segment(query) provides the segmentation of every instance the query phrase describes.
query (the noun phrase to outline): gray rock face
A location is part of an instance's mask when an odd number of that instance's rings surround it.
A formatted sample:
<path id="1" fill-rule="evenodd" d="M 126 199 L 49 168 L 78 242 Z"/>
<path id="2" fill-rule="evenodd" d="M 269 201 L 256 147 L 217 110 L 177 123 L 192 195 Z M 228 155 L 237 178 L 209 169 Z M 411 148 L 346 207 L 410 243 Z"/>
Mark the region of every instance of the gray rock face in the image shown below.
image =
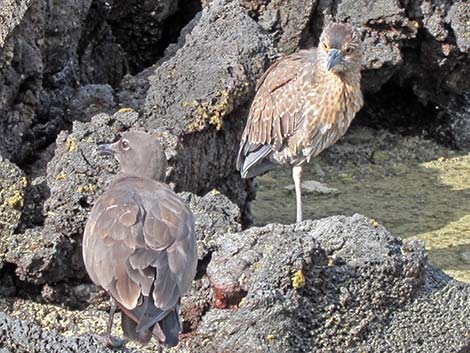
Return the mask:
<path id="1" fill-rule="evenodd" d="M 404 246 L 381 226 L 375 227 L 363 216 L 356 215 L 352 217 L 333 217 L 290 226 L 274 225 L 250 229 L 244 232 L 219 237 L 216 250 L 208 267 L 208 277 L 215 291 L 215 304 L 232 310 L 212 309 L 204 317 L 197 331 L 206 343 L 198 342 L 206 351 L 255 352 L 309 352 L 313 351 L 372 352 L 399 351 L 426 352 L 435 351 L 456 352 L 469 346 L 470 338 L 463 339 L 465 330 L 465 319 L 470 313 L 468 302 L 470 286 L 452 282 L 433 268 L 426 270 L 426 255 L 421 242 L 411 242 Z M 414 321 L 412 317 L 420 317 L 420 321 Z"/>
<path id="2" fill-rule="evenodd" d="M 51 332 L 46 331 L 35 324 L 17 320 L 11 318 L 0 311 L 0 352 L 31 353 L 42 353 L 46 352 L 55 353 L 70 353 L 77 352 L 90 353 L 113 352 L 113 350 L 107 348 L 89 335 L 80 337 L 67 337 Z"/>
<path id="3" fill-rule="evenodd" d="M 27 185 L 27 180 L 20 168 L 0 156 L 0 270 L 3 266 L 4 258 L 8 248 L 8 244 L 13 233 L 16 229 L 19 223 L 24 202 L 24 191 Z"/>
<path id="4" fill-rule="evenodd" d="M 456 147 L 462 150 L 470 151 L 470 90 L 462 95 L 453 97 L 449 104 L 443 112 L 445 123 L 441 125 L 438 132 L 448 136 L 445 140 L 449 140 L 449 137 Z"/>
<path id="5" fill-rule="evenodd" d="M 437 269 L 427 264 L 422 241 L 411 241 L 404 245 L 380 225 L 360 215 L 350 217 L 338 216 L 288 226 L 276 224 L 235 233 L 221 233 L 215 236 L 210 247 L 212 258 L 207 269 L 207 277 L 200 274 L 182 303 L 185 328 L 192 333 L 183 337 L 177 351 L 186 352 L 401 352 L 466 352 L 470 347 L 468 328 L 470 285 L 454 281 Z M 67 337 L 45 331 L 34 324 L 16 320 L 0 313 L 0 347 L 10 349 L 20 347 L 20 352 L 73 351 L 79 347 L 79 351 L 108 352 L 89 336 Z M 214 200 L 215 194 L 200 199 L 183 193 L 184 198 L 191 197 L 190 206 L 201 205 L 193 211 L 211 214 L 218 208 L 208 209 L 208 204 L 224 205 L 224 199 Z M 205 220 L 198 225 L 201 232 Z M 141 351 L 130 347 L 129 352 Z"/>
<path id="6" fill-rule="evenodd" d="M 244 124 L 244 120 L 256 80 L 264 71 L 274 53 L 273 45 L 269 38 L 253 20 L 246 15 L 236 1 L 217 1 L 203 11 L 198 22 L 186 37 L 184 46 L 172 57 L 158 66 L 147 69 L 134 77 L 128 77 L 122 83 L 122 89 L 118 96 L 122 105 L 139 111 L 143 120 L 143 127 L 150 129 L 164 128 L 176 143 L 177 154 L 171 155 L 170 162 L 176 167 L 169 179 L 175 182 L 178 190 L 187 190 L 200 194 L 208 191 L 217 185 L 214 175 L 220 180 L 229 179 L 235 173 L 235 161 L 238 149 L 238 143 Z M 237 176 L 239 187 L 229 196 L 233 197 L 244 188 Z"/>
<path id="7" fill-rule="evenodd" d="M 285 2 L 280 0 L 266 2 L 264 6 L 257 2 L 243 1 L 251 10 L 253 14 L 258 20 L 260 26 L 271 33 L 275 39 L 278 47 L 281 52 L 288 53 L 294 52 L 298 47 L 307 28 L 311 18 L 314 9 L 318 2 L 317 0 L 302 0 Z"/>

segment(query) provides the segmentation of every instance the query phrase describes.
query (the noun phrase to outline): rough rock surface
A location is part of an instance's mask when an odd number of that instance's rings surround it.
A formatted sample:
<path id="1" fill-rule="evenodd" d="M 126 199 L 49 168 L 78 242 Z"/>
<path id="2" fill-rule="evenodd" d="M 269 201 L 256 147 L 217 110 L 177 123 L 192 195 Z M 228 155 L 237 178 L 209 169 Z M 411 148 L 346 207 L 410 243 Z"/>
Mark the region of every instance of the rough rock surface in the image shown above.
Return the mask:
<path id="1" fill-rule="evenodd" d="M 258 20 L 261 27 L 272 34 L 280 51 L 284 53 L 290 53 L 295 51 L 298 47 L 307 29 L 313 12 L 318 2 L 317 0 L 304 0 L 290 1 L 286 2 L 281 0 L 267 1 L 259 1 L 241 0 L 242 3 L 252 17 Z"/>
<path id="2" fill-rule="evenodd" d="M 442 351 L 449 352 L 464 351 L 470 344 L 466 319 L 470 314 L 468 303 L 470 286 L 455 282 L 432 267 L 426 268 L 426 255 L 422 242 L 411 242 L 403 246 L 400 240 L 363 216 L 356 215 L 352 217 L 337 216 L 290 226 L 270 225 L 219 238 L 217 249 L 208 268 L 208 275 L 215 292 L 215 304 L 230 309 L 212 309 L 204 317 L 198 329 L 199 342 L 209 351 L 258 352 L 309 352 L 313 351 L 370 352 L 405 351 L 420 352 Z"/>
<path id="3" fill-rule="evenodd" d="M 105 190 L 117 168 L 117 163 L 114 159 L 100 156 L 96 152 L 97 143 L 113 141 L 118 133 L 142 123 L 137 112 L 121 111 L 113 115 L 101 114 L 94 117 L 90 123 L 76 122 L 71 134 L 63 133 L 58 136 L 54 158 L 49 162 L 46 178 L 50 194 L 44 205 L 44 211 L 47 215 L 43 228 L 39 227 L 28 229 L 23 233 L 16 234 L 11 241 L 7 255 L 8 261 L 17 265 L 16 272 L 20 279 L 38 284 L 56 282 L 65 278 L 75 278 L 84 274 L 81 255 L 80 240 L 91 206 L 96 198 Z M 201 240 L 225 231 L 229 228 L 235 231 L 240 230 L 240 216 L 238 208 L 222 195 L 209 194 L 210 202 L 185 192 L 184 197 L 198 216 L 198 234 Z M 172 154 L 171 146 L 168 146 L 167 153 Z M 201 250 L 202 257 L 206 252 L 202 245 Z"/>
<path id="4" fill-rule="evenodd" d="M 207 269 L 207 277 L 200 274 L 188 296 L 183 299 L 183 313 L 185 329 L 191 332 L 183 336 L 178 352 L 355 352 L 467 352 L 470 347 L 468 328 L 470 285 L 454 281 L 439 270 L 428 264 L 422 242 L 412 241 L 404 244 L 375 222 L 363 216 L 355 215 L 351 217 L 336 216 L 294 225 L 282 225 L 276 224 L 235 233 L 220 234 L 213 239 L 212 258 Z M 72 338 L 44 331 L 33 323 L 16 320 L 2 314 L 0 318 L 0 347 L 10 349 L 21 347 L 23 351 L 38 352 L 72 350 L 75 343 L 83 351 L 108 352 L 88 335 Z M 128 352 L 148 351 L 143 347 L 135 348 L 129 345 Z M 54 321 L 48 321 L 48 325 L 55 326 Z M 213 202 L 211 194 L 206 201 Z M 78 334 L 72 330 L 67 335 Z"/>
<path id="5" fill-rule="evenodd" d="M 441 119 L 445 122 L 437 128 L 439 134 L 445 136 L 441 139 L 444 141 L 452 141 L 454 146 L 462 150 L 470 151 L 470 89 L 469 91 L 460 96 L 456 96 L 452 98 L 445 110 L 441 111 Z"/>
<path id="6" fill-rule="evenodd" d="M 52 332 L 48 332 L 36 325 L 22 321 L 13 319 L 0 312 L 0 352 L 31 353 L 60 353 L 68 353 L 79 352 L 88 353 L 113 352 L 113 350 L 106 348 L 100 343 L 89 335 L 80 337 L 67 337 Z"/>
<path id="7" fill-rule="evenodd" d="M 200 194 L 208 191 L 217 185 L 214 175 L 221 181 L 235 173 L 235 161 L 238 149 L 239 137 L 243 129 L 246 112 L 257 79 L 264 71 L 274 53 L 272 42 L 256 23 L 243 12 L 237 2 L 216 1 L 209 7 L 204 9 L 198 22 L 190 33 L 186 36 L 184 46 L 173 56 L 159 66 L 152 67 L 135 76 L 124 79 L 118 96 L 121 104 L 139 111 L 144 121 L 143 126 L 147 129 L 165 128 L 177 143 L 176 149 L 178 153 L 172 158 L 176 167 L 170 180 L 175 181 L 178 190 L 187 190 Z M 239 186 L 231 196 L 244 201 L 243 187 Z"/>
<path id="8" fill-rule="evenodd" d="M 8 242 L 19 223 L 24 202 L 24 191 L 27 185 L 27 180 L 20 168 L 0 156 L 0 270 L 3 266 L 4 259 L 8 246 Z"/>

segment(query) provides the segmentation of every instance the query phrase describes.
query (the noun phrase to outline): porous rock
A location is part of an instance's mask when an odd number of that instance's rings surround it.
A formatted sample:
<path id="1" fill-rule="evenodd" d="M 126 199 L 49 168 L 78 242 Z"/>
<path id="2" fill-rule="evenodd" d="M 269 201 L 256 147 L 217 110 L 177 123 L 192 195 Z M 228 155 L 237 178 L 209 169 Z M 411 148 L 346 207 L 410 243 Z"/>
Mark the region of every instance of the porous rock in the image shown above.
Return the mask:
<path id="1" fill-rule="evenodd" d="M 402 349 L 415 352 L 444 351 L 455 352 L 468 346 L 470 338 L 464 339 L 465 319 L 470 313 L 467 301 L 470 294 L 470 286 L 454 282 L 437 270 L 426 264 L 426 254 L 422 243 L 417 241 L 402 245 L 401 241 L 363 216 L 355 215 L 351 217 L 337 216 L 290 226 L 270 225 L 220 237 L 208 268 L 208 277 L 214 289 L 215 302 L 222 309 L 212 309 L 204 317 L 198 329 L 197 343 L 207 351 L 294 352 L 329 351 L 357 352 L 398 351 Z M 420 321 L 414 321 L 413 317 L 420 317 Z M 434 318 L 432 311 L 439 314 Z"/>
<path id="2" fill-rule="evenodd" d="M 243 12 L 238 1 L 218 1 L 213 2 L 203 10 L 197 24 L 192 23 L 193 29 L 185 38 L 183 47 L 160 65 L 149 68 L 135 76 L 126 78 L 122 83 L 122 89 L 118 94 L 120 102 L 124 107 L 131 107 L 141 114 L 146 129 L 165 128 L 177 143 L 176 148 L 177 152 L 169 161 L 176 167 L 169 180 L 175 182 L 177 190 L 185 190 L 200 194 L 204 194 L 235 173 L 235 162 L 240 137 L 255 83 L 270 62 L 274 51 L 272 41 L 253 20 Z M 241 206 L 244 202 L 242 192 L 242 182 L 238 176 L 238 187 L 229 196 Z"/>
<path id="3" fill-rule="evenodd" d="M 0 311 L 0 351 L 20 353 L 42 353 L 46 352 L 51 353 L 71 353 L 75 352 L 92 353 L 109 353 L 114 351 L 105 346 L 89 335 L 78 337 L 67 337 L 53 332 L 49 332 L 44 330 L 36 324 L 11 318 L 4 313 Z"/>
<path id="4" fill-rule="evenodd" d="M 19 223 L 24 203 L 24 191 L 27 185 L 27 180 L 20 168 L 6 159 L 5 159 L 0 156 L 0 269 L 3 267 L 5 254 L 11 237 L 16 229 Z"/>

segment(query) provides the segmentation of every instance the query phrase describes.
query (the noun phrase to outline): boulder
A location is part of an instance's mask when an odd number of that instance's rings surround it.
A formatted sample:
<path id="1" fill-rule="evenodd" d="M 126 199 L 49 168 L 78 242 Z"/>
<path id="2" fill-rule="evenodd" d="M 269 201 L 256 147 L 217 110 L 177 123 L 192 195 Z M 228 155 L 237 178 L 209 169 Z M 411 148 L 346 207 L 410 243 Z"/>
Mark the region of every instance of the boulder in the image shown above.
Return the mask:
<path id="1" fill-rule="evenodd" d="M 453 281 L 441 272 L 427 264 L 423 242 L 411 241 L 404 245 L 376 222 L 359 215 L 349 217 L 338 216 L 286 226 L 276 224 L 219 237 L 207 273 L 214 291 L 214 307 L 203 318 L 198 328 L 195 344 L 200 351 L 261 352 L 309 352 L 314 351 L 369 352 L 400 351 L 427 352 L 436 351 L 454 352 L 467 350 L 470 344 L 465 322 L 470 314 L 468 303 L 470 286 Z"/>

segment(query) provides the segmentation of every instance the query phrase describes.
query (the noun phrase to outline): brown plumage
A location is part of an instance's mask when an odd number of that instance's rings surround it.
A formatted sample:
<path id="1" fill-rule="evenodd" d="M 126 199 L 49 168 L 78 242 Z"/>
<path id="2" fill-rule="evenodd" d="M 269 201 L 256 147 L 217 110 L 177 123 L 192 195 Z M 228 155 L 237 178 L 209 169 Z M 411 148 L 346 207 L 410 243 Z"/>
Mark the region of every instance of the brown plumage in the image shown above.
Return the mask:
<path id="1" fill-rule="evenodd" d="M 135 131 L 125 133 L 120 140 L 110 145 L 99 146 L 101 151 L 115 155 L 121 164 L 121 169 L 114 179 L 108 190 L 99 197 L 92 210 L 84 232 L 83 247 L 84 263 L 92 281 L 106 290 L 122 311 L 122 327 L 126 337 L 146 344 L 153 334 L 161 343 L 171 347 L 177 345 L 181 326 L 179 316 L 179 305 L 181 296 L 188 290 L 196 273 L 197 257 L 193 215 L 180 198 L 165 184 L 161 182 L 165 174 L 166 160 L 157 138 L 144 132 Z M 110 335 L 114 307 L 112 307 L 106 344 L 114 345 Z"/>
<path id="2" fill-rule="evenodd" d="M 360 87 L 362 52 L 360 35 L 351 25 L 334 23 L 327 26 L 321 34 L 319 48 L 299 51 L 283 58 L 269 67 L 257 84 L 256 92 L 241 141 L 237 164 L 243 178 L 252 178 L 274 168 L 280 164 L 291 164 L 293 168 L 293 176 L 296 190 L 297 208 L 297 222 L 302 221 L 301 194 L 300 184 L 303 163 L 308 162 L 344 135 L 355 115 L 364 103 Z"/>

